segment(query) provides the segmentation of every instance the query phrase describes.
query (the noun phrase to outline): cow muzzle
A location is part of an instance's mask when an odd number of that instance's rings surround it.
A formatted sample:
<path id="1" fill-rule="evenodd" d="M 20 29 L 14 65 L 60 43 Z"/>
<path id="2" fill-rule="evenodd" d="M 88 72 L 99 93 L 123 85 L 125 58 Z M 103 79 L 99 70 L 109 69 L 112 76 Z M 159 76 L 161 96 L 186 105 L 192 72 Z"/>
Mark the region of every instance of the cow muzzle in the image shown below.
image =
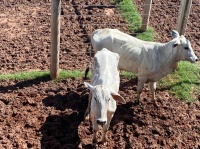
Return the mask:
<path id="1" fill-rule="evenodd" d="M 196 57 L 190 57 L 190 62 L 193 63 L 198 62 L 198 58 Z"/>
<path id="2" fill-rule="evenodd" d="M 106 121 L 102 120 L 97 120 L 97 124 L 103 126 L 106 124 Z"/>

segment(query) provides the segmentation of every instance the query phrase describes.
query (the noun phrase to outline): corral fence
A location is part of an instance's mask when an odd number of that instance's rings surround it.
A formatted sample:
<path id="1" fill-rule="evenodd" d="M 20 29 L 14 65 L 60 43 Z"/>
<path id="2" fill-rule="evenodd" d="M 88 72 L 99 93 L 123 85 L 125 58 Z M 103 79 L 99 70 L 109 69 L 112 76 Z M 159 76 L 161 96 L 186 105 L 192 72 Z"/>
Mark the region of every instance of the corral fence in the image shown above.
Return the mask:
<path id="1" fill-rule="evenodd" d="M 60 41 L 60 25 L 61 5 L 61 0 L 52 0 L 51 7 L 51 54 L 50 75 L 53 80 L 59 76 L 59 61 Z M 192 3 L 192 0 L 181 0 L 180 6 L 179 9 L 178 17 L 176 25 L 176 29 L 179 33 L 180 34 L 184 34 L 189 16 Z M 142 21 L 141 30 L 144 31 L 148 28 L 149 20 L 151 13 L 152 0 L 145 0 L 144 9 L 144 14 L 142 14 Z"/>

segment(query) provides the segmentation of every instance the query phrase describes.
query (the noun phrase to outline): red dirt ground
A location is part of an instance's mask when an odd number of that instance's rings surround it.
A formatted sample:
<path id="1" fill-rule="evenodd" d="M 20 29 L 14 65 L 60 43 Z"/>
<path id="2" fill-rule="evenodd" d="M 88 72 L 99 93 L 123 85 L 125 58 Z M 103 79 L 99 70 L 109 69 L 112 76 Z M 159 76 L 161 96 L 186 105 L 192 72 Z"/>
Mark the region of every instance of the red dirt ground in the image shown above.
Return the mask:
<path id="1" fill-rule="evenodd" d="M 91 148 L 92 130 L 91 125 L 89 121 L 83 121 L 83 117 L 87 106 L 88 91 L 83 84 L 83 79 L 77 79 L 73 78 L 61 80 L 52 80 L 48 77 L 44 77 L 39 79 L 26 80 L 0 81 L 0 148 L 11 149 L 43 148 L 44 149 L 75 149 L 79 147 L 87 149 Z M 117 109 L 111 122 L 108 134 L 109 142 L 105 145 L 98 143 L 96 149 L 110 148 L 121 149 L 138 148 L 160 148 L 167 149 L 175 148 L 180 149 L 187 148 L 196 149 L 200 148 L 200 97 L 191 105 L 173 97 L 166 88 L 158 88 L 156 94 L 157 101 L 159 105 L 159 108 L 154 107 L 149 90 L 146 83 L 142 95 L 142 105 L 134 104 L 136 93 L 136 79 L 130 79 L 121 78 L 120 93 L 128 102 L 124 105 L 118 105 Z M 1 33 L 0 38 L 1 42 L 0 47 L 0 73 L 7 73 L 30 70 L 34 69 L 43 70 L 49 69 L 50 47 L 50 15 L 51 0 L 12 0 L 4 1 L 0 1 L 0 23 Z M 117 28 L 125 32 L 129 33 L 126 23 L 120 16 L 116 16 L 120 13 L 115 6 L 111 6 L 110 0 L 66 0 L 62 1 L 60 69 L 75 69 L 84 70 L 89 60 L 88 51 L 90 47 L 89 42 L 90 35 L 94 29 L 106 27 Z M 176 21 L 176 17 L 178 13 L 179 2 L 175 0 L 167 1 L 153 0 L 152 15 L 150 19 L 150 25 L 158 32 L 155 41 L 166 42 L 171 38 L 170 35 L 171 30 L 175 28 Z M 194 49 L 198 56 L 200 56 L 199 41 L 199 21 L 200 9 L 198 0 L 194 0 L 186 34 L 190 40 Z M 143 0 L 135 0 L 140 12 L 142 12 Z M 104 15 L 111 9 L 115 16 Z M 101 132 L 98 136 L 98 140 L 100 140 Z M 105 6 L 95 6 L 93 5 L 107 5 Z M 87 15 L 97 15 L 92 17 Z M 120 26 L 116 24 L 125 24 Z"/>

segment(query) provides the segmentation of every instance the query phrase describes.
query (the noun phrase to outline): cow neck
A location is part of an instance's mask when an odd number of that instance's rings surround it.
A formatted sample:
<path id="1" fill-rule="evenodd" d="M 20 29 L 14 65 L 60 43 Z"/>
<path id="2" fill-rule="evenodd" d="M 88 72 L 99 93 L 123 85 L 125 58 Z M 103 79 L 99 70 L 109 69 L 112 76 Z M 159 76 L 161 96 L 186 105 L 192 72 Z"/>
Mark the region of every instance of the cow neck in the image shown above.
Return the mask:
<path id="1" fill-rule="evenodd" d="M 164 62 L 165 60 L 164 66 L 161 67 L 163 75 L 165 76 L 167 74 L 173 71 L 176 66 L 176 64 L 179 60 L 178 58 L 177 60 L 177 55 L 178 51 L 177 50 L 179 49 L 175 48 L 172 47 L 173 43 L 172 41 L 169 42 L 164 44 L 161 49 L 162 51 L 163 49 L 164 53 L 166 56 Z"/>
<path id="2" fill-rule="evenodd" d="M 163 49 L 166 56 L 166 63 L 171 64 L 169 63 L 173 64 L 174 64 L 174 63 L 179 61 L 178 56 L 177 58 L 178 48 L 177 47 L 173 48 L 173 41 L 171 41 L 169 42 L 164 44 L 162 51 Z"/>

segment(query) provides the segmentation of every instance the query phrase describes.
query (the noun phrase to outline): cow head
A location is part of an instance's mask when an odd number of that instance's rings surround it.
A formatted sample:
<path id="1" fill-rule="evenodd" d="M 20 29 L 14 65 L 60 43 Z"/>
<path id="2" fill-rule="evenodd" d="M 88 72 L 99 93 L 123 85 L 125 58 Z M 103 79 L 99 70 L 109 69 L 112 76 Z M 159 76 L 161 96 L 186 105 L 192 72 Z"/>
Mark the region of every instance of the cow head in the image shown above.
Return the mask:
<path id="1" fill-rule="evenodd" d="M 182 60 L 189 61 L 193 63 L 197 61 L 198 59 L 194 52 L 192 48 L 189 40 L 187 39 L 182 35 L 180 36 L 178 32 L 174 30 L 172 30 L 173 44 L 173 48 L 178 48 L 176 49 L 180 50 L 180 60 Z"/>
<path id="2" fill-rule="evenodd" d="M 91 117 L 95 119 L 96 119 L 96 123 L 99 125 L 105 125 L 107 122 L 107 112 L 109 111 L 114 113 L 116 109 L 116 102 L 125 103 L 126 103 L 123 97 L 118 94 L 117 92 L 113 91 L 112 91 L 107 87 L 105 87 L 101 85 L 94 86 L 86 82 L 84 82 L 85 86 L 92 92 L 91 107 Z"/>

